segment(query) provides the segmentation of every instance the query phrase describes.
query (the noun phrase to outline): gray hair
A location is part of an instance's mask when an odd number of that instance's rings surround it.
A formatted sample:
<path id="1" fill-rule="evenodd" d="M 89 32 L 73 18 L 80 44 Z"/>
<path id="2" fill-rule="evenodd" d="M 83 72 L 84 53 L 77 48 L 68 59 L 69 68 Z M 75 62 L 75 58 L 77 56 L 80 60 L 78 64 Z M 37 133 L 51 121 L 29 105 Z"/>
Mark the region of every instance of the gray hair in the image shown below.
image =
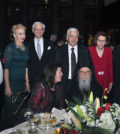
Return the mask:
<path id="1" fill-rule="evenodd" d="M 90 77 L 86 80 L 82 80 L 82 77 L 81 79 L 78 73 L 78 82 L 79 90 L 82 91 L 80 90 L 85 91 L 89 91 L 90 90 L 91 80 L 91 74 Z"/>
<path id="2" fill-rule="evenodd" d="M 79 30 L 78 29 L 74 27 L 70 27 L 69 29 L 68 27 L 67 34 L 67 38 L 68 36 L 70 31 L 77 31 L 78 33 L 78 37 L 79 35 Z"/>
<path id="3" fill-rule="evenodd" d="M 33 30 L 36 24 L 42 24 L 43 26 L 44 31 L 45 29 L 45 24 L 39 21 L 35 21 L 37 22 L 34 22 L 32 26 L 32 30 Z"/>

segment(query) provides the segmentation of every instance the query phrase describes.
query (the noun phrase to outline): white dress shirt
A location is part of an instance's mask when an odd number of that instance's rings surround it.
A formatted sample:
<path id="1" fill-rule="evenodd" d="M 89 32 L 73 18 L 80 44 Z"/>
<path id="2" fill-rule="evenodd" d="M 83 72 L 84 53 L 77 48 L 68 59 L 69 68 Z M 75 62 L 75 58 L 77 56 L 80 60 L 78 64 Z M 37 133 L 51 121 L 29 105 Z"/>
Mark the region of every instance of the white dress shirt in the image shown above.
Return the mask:
<path id="1" fill-rule="evenodd" d="M 41 50 L 41 57 L 42 55 L 44 50 L 43 41 L 43 37 L 41 37 L 39 41 L 39 43 Z M 35 48 L 37 54 L 37 47 L 38 39 L 36 38 L 34 38 Z"/>
<path id="2" fill-rule="evenodd" d="M 69 65 L 69 70 L 68 79 L 72 79 L 71 65 L 71 57 L 72 49 L 71 51 L 72 45 L 71 47 L 68 43 L 68 51 Z M 74 48 L 74 51 L 76 59 L 76 64 L 78 60 L 78 45 L 77 44 L 72 48 Z"/>
<path id="3" fill-rule="evenodd" d="M 1 61 L 0 62 L 0 85 L 3 81 L 3 71 Z"/>

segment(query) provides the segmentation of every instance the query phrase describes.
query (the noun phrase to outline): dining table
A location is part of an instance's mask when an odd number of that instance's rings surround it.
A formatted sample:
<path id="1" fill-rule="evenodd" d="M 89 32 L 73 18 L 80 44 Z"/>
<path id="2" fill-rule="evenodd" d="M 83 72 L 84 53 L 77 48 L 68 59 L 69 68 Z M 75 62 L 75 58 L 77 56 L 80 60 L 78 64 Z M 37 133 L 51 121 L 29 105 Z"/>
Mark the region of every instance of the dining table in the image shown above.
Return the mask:
<path id="1" fill-rule="evenodd" d="M 39 123 L 39 125 L 35 125 L 35 130 L 37 130 L 33 132 L 34 129 L 33 129 L 29 123 L 29 121 L 26 121 L 19 124 L 18 125 L 8 129 L 1 131 L 0 134 L 59 134 L 59 130 L 61 129 L 61 124 L 60 122 L 64 120 L 65 122 L 67 119 L 67 114 L 65 110 L 66 109 L 59 110 L 55 108 L 53 108 L 51 112 L 51 118 L 55 117 L 56 118 L 56 122 L 57 123 L 53 124 L 52 123 L 46 124 L 42 122 Z M 49 127 L 47 126 L 45 125 L 49 125 Z M 41 117 L 41 114 L 37 114 L 40 115 Z"/>
<path id="2" fill-rule="evenodd" d="M 30 134 L 31 133 L 32 134 L 32 132 L 29 132 L 30 128 L 28 125 L 28 124 L 27 120 L 26 122 L 24 122 L 12 128 L 7 129 L 0 132 L 0 134 Z M 37 132 L 34 132 L 34 134 L 56 134 L 56 132 L 55 127 L 50 127 L 49 129 L 45 130 L 43 128 L 40 124 L 38 128 L 37 126 Z"/>

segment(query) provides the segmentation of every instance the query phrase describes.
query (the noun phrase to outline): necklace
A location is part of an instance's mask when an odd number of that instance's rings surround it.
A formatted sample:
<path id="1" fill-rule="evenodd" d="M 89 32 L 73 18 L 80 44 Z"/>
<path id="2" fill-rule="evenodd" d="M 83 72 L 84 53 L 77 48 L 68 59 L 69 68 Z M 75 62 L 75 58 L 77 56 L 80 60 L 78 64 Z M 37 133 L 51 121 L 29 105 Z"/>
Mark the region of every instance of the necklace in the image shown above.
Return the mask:
<path id="1" fill-rule="evenodd" d="M 100 49 L 96 47 L 96 50 L 99 57 L 102 57 L 104 51 L 104 47 L 103 49 Z"/>
<path id="2" fill-rule="evenodd" d="M 83 96 L 83 98 L 87 97 L 87 94 L 89 97 L 90 93 L 90 88 L 87 92 L 89 93 L 84 93 L 84 92 L 82 88 L 81 92 Z"/>
<path id="3" fill-rule="evenodd" d="M 25 51 L 25 47 L 23 43 L 18 43 L 15 41 L 16 46 L 18 47 L 23 51 Z"/>

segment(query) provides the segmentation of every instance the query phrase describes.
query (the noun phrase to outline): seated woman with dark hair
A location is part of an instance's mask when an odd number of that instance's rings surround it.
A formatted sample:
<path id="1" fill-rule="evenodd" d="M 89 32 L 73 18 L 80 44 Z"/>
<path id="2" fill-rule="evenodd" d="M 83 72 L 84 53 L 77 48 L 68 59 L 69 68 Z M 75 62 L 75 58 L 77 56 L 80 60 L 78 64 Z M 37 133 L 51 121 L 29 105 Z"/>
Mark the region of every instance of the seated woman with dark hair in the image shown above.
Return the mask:
<path id="1" fill-rule="evenodd" d="M 41 82 L 37 82 L 34 87 L 29 101 L 29 107 L 33 109 L 34 112 L 50 112 L 53 107 L 59 108 L 60 109 L 64 107 L 63 95 L 62 91 L 62 87 L 60 85 L 61 80 L 63 75 L 61 65 L 57 63 L 51 63 L 45 67 L 44 72 L 44 78 Z"/>

